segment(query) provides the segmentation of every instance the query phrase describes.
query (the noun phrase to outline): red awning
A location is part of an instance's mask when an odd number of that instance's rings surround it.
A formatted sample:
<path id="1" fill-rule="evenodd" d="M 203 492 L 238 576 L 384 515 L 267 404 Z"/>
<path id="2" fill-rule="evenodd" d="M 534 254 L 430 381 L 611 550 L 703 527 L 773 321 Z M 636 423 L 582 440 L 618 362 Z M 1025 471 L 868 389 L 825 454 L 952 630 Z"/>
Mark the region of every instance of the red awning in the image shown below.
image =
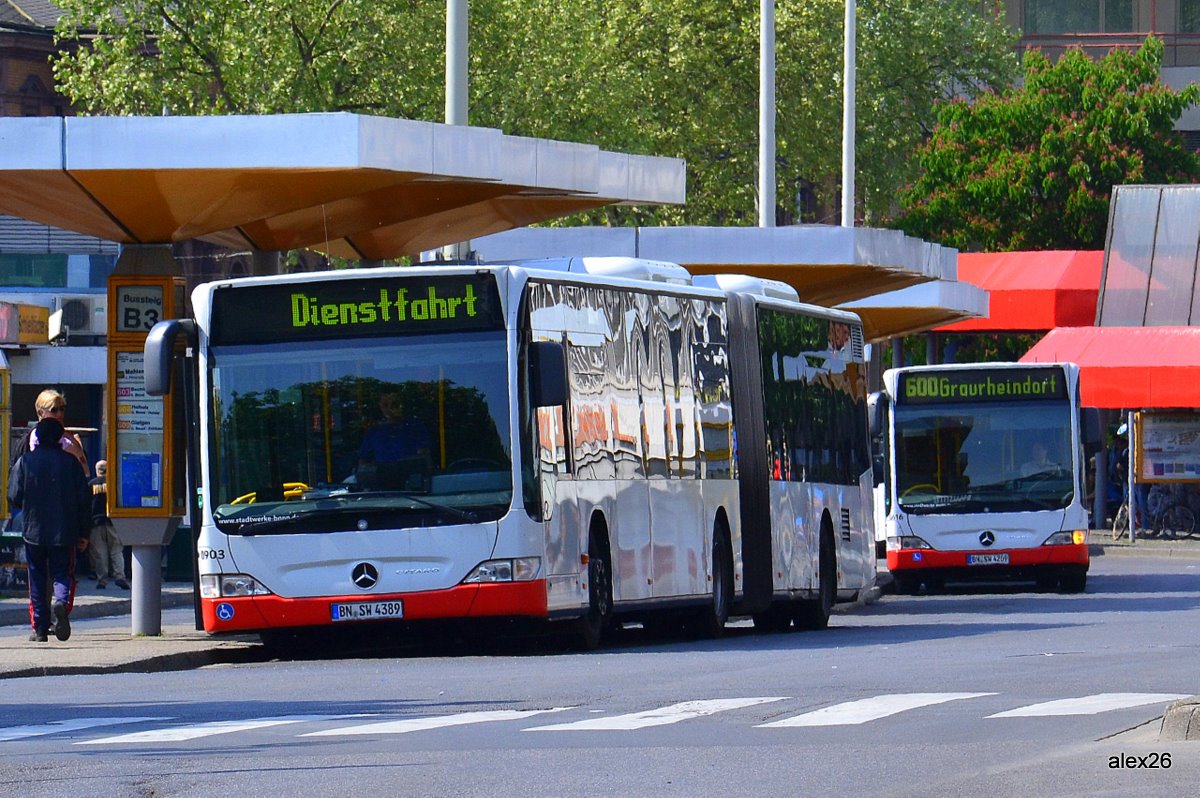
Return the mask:
<path id="1" fill-rule="evenodd" d="M 1021 358 L 1022 362 L 1075 362 L 1081 367 L 1081 403 L 1088 407 L 1141 409 L 1158 408 L 1200 408 L 1200 327 L 1068 327 L 1052 330 Z"/>
<path id="2" fill-rule="evenodd" d="M 987 318 L 970 319 L 937 328 L 937 332 L 996 332 L 1052 330 L 1058 328 L 1094 325 L 1104 254 L 1102 250 L 1089 251 L 1031 251 L 992 253 L 960 253 L 958 259 L 958 278 L 989 291 L 989 314 Z"/>

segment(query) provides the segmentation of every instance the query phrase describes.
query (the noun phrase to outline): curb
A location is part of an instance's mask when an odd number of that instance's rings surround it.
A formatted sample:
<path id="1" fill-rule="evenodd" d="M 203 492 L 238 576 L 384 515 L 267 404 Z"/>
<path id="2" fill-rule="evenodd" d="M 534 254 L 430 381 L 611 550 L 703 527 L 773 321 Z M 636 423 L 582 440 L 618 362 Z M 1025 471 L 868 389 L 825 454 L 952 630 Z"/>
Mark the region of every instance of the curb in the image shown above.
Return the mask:
<path id="1" fill-rule="evenodd" d="M 1158 740 L 1162 742 L 1168 742 L 1194 740 L 1200 740 L 1200 696 L 1193 697 L 1177 701 L 1170 706 L 1164 714 Z"/>
<path id="2" fill-rule="evenodd" d="M 1193 559 L 1200 558 L 1200 545 L 1190 541 L 1167 543 L 1156 541 L 1137 543 L 1088 543 L 1089 556 L 1093 557 L 1102 556 L 1141 556 L 1145 557 Z"/>
<path id="3" fill-rule="evenodd" d="M 184 652 L 145 657 L 121 664 L 91 665 L 54 665 L 34 666 L 0 672 L 0 682 L 8 679 L 50 676 L 75 676 L 117 673 L 152 673 L 165 671 L 190 670 L 217 664 L 240 664 L 263 660 L 258 646 L 241 646 Z"/>

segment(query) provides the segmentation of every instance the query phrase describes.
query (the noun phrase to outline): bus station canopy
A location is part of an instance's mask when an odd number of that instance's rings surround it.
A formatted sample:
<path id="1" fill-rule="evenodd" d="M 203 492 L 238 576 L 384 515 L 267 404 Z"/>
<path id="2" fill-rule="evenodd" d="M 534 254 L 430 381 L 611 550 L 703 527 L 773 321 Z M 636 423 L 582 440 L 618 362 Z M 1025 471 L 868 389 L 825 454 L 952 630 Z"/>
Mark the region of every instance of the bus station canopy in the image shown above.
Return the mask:
<path id="1" fill-rule="evenodd" d="M 0 117 L 0 213 L 124 244 L 162 244 L 192 239 L 263 251 L 310 247 L 339 257 L 376 259 L 412 255 L 447 244 L 611 204 L 683 203 L 685 196 L 685 166 L 683 160 L 608 152 L 589 145 L 503 135 L 499 130 L 340 113 L 263 116 L 153 117 Z"/>
<path id="2" fill-rule="evenodd" d="M 1081 404 L 1088 407 L 1107 408 L 1194 408 L 1200 405 L 1200 335 L 1200 327 L 1069 327 L 1052 330 L 1021 358 L 1021 362 L 1075 362 L 1081 367 Z"/>
<path id="3" fill-rule="evenodd" d="M 940 327 L 937 332 L 957 333 L 1046 331 L 1061 327 L 1091 326 L 1095 322 L 1104 256 L 1103 250 L 1088 251 L 1025 251 L 994 253 L 960 253 L 958 260 L 958 279 L 986 290 L 989 295 L 989 309 L 984 317 L 968 319 Z"/>
<path id="4" fill-rule="evenodd" d="M 890 338 L 929 331 L 951 321 L 987 316 L 989 311 L 989 292 L 968 282 L 951 280 L 937 280 L 843 304 L 837 307 L 857 313 L 863 321 L 865 339 L 870 343 Z"/>
<path id="5" fill-rule="evenodd" d="M 494 261 L 576 256 L 618 256 L 677 262 L 693 274 L 737 273 L 781 281 L 794 287 L 803 302 L 853 310 L 863 318 L 866 340 L 877 340 L 920 330 L 939 324 L 986 313 L 986 296 L 980 289 L 955 283 L 957 251 L 914 238 L 893 230 L 815 225 L 780 227 L 660 227 L 616 228 L 584 227 L 512 230 L 471 242 L 481 259 Z M 872 299 L 893 290 L 913 306 L 875 304 Z M 910 286 L 923 289 L 904 298 L 900 290 Z"/>

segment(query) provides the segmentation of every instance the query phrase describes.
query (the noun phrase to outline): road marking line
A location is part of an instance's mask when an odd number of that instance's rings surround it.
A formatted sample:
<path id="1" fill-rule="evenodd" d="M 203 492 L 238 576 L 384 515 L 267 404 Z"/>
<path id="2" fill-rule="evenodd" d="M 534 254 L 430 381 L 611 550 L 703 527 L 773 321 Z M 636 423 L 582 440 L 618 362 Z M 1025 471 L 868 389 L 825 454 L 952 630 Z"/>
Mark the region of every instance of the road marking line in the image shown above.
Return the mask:
<path id="1" fill-rule="evenodd" d="M 218 721 L 179 727 L 157 729 L 79 742 L 78 745 L 94 745 L 144 743 L 180 742 L 218 735 L 286 725 L 302 722 L 332 720 L 364 716 L 360 715 L 297 715 L 234 721 Z"/>
<path id="2" fill-rule="evenodd" d="M 920 693 L 884 695 L 842 703 L 792 717 L 759 725 L 758 728 L 779 728 L 857 725 L 914 709 L 959 700 L 995 695 L 989 692 L 976 693 Z"/>
<path id="3" fill-rule="evenodd" d="M 1053 716 L 1088 715 L 1109 711 L 1172 701 L 1188 697 L 1180 694 L 1150 693 L 1104 693 L 1077 698 L 1056 700 L 1025 706 L 987 716 L 989 718 Z"/>
<path id="4" fill-rule="evenodd" d="M 98 717 L 96 718 L 81 718 L 42 724 L 0 729 L 0 742 L 105 726 L 139 722 L 171 720 L 171 717 L 134 717 L 114 718 Z"/>
<path id="5" fill-rule="evenodd" d="M 558 707 L 542 710 L 505 710 L 470 712 L 453 715 L 406 719 L 394 721 L 388 721 L 307 733 L 299 736 L 304 737 L 320 737 L 358 735 L 399 734 L 487 722 L 517 720 L 540 714 L 564 711 L 573 707 Z"/>
<path id="6" fill-rule="evenodd" d="M 573 731 L 596 730 L 631 730 L 672 724 L 693 718 L 710 715 L 719 712 L 783 700 L 783 697 L 756 697 L 752 698 L 703 700 L 683 702 L 652 710 L 615 716 L 528 728 L 523 731 Z"/>

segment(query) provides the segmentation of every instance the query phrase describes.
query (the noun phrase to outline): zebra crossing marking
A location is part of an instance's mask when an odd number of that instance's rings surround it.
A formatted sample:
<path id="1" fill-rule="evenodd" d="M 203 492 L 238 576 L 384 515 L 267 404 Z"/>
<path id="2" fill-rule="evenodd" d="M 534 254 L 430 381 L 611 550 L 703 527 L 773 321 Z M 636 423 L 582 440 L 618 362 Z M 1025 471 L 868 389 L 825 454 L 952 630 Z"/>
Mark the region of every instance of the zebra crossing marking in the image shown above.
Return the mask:
<path id="1" fill-rule="evenodd" d="M 0 742 L 4 742 L 27 738 L 113 725 L 132 723 L 171 720 L 169 717 L 97 717 L 93 718 L 79 718 L 34 725 L 13 727 L 0 729 Z"/>
<path id="2" fill-rule="evenodd" d="M 78 745 L 95 745 L 182 742 L 223 734 L 281 726 L 304 722 L 346 719 L 365 716 L 363 715 L 297 715 L 230 721 L 217 721 L 178 727 L 161 728 L 79 742 Z"/>
<path id="3" fill-rule="evenodd" d="M 470 712 L 453 715 L 403 719 L 395 721 L 384 721 L 342 728 L 317 731 L 299 735 L 303 737 L 320 737 L 389 734 L 399 734 L 486 722 L 518 720 L 535 715 L 565 711 L 574 707 L 556 707 L 542 710 L 502 710 Z"/>
<path id="4" fill-rule="evenodd" d="M 796 716 L 758 725 L 759 728 L 784 728 L 856 725 L 883 718 L 913 709 L 959 700 L 995 695 L 995 693 L 928 693 L 890 694 L 841 703 Z"/>
<path id="5" fill-rule="evenodd" d="M 952 692 L 884 694 L 836 704 L 802 714 L 756 725 L 756 728 L 796 728 L 859 725 L 927 706 L 998 695 L 993 692 Z M 588 709 L 589 719 L 533 726 L 521 731 L 629 731 L 667 725 L 741 708 L 788 700 L 784 697 L 749 697 L 686 701 L 638 712 L 596 717 L 603 709 Z M 182 742 L 213 736 L 311 722 L 340 721 L 379 717 L 374 713 L 324 715 L 295 715 L 208 722 L 174 727 L 164 727 L 79 741 L 74 745 L 103 745 Z M 499 721 L 519 721 L 541 715 L 564 712 L 578 707 L 568 706 L 529 710 L 498 710 L 460 713 L 451 715 L 373 721 L 297 734 L 299 738 L 400 734 Z M 1167 702 L 1188 697 L 1180 693 L 1103 693 L 1036 703 L 988 715 L 986 719 L 998 718 L 1088 715 Z M 86 717 L 0 729 L 0 743 L 126 724 L 172 721 L 170 716 L 138 717 Z"/>
<path id="6" fill-rule="evenodd" d="M 700 700 L 683 702 L 647 711 L 528 728 L 523 731 L 574 731 L 597 730 L 634 730 L 649 727 L 667 725 L 698 717 L 710 715 L 719 712 L 783 700 L 785 697 L 756 697 L 752 698 Z"/>
<path id="7" fill-rule="evenodd" d="M 1034 704 L 990 715 L 986 718 L 1062 716 L 1098 714 L 1102 712 L 1182 699 L 1188 697 L 1180 694 L 1152 693 L 1103 693 L 1078 698 L 1062 699 Z"/>

